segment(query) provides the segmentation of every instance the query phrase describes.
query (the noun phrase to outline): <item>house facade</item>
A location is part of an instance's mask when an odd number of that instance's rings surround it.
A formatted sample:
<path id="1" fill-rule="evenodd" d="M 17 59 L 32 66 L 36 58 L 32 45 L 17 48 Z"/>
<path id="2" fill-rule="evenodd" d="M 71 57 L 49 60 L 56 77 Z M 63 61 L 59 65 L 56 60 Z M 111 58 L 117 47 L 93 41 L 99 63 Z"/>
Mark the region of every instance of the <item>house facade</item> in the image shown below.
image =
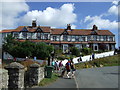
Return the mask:
<path id="1" fill-rule="evenodd" d="M 88 47 L 93 49 L 91 50 L 97 51 L 101 49 L 104 45 L 106 48 L 106 50 L 114 50 L 115 48 L 115 43 L 116 45 L 115 39 L 115 35 L 111 32 L 108 30 L 98 30 L 97 26 L 95 25 L 90 29 L 71 29 L 70 23 L 69 25 L 68 23 L 67 28 L 63 29 L 55 29 L 50 27 L 44 26 L 37 26 L 37 25 L 36 21 L 33 21 L 32 24 L 32 26 L 19 26 L 19 27 L 15 29 L 3 30 L 1 31 L 2 35 L 2 40 L 4 40 L 5 36 L 6 38 L 8 34 L 12 34 L 15 38 L 17 40 L 23 42 L 27 40 L 38 43 L 40 42 L 44 42 L 51 45 L 54 45 L 55 49 L 60 48 L 62 49 L 64 53 L 68 53 L 69 52 L 69 48 L 73 46 L 78 47 L 76 48 L 80 49 L 84 47 Z"/>

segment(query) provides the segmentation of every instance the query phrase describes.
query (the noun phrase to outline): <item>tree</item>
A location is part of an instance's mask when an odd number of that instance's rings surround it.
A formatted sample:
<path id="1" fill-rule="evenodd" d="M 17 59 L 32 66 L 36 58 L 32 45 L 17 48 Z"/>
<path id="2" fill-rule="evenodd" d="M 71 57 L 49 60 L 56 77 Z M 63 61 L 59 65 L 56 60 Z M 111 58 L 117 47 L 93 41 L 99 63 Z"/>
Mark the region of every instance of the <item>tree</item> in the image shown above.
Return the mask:
<path id="1" fill-rule="evenodd" d="M 39 59 L 46 59 L 50 56 L 52 51 L 54 50 L 53 46 L 45 44 L 46 43 L 35 43 L 30 41 L 20 42 L 15 40 L 13 36 L 12 38 L 12 35 L 7 35 L 9 36 L 5 38 L 5 41 L 3 45 L 3 49 L 6 53 L 7 52 L 13 56 L 13 57 L 24 58 L 27 56 L 35 57 L 33 56 L 35 56 Z"/>
<path id="2" fill-rule="evenodd" d="M 85 54 L 86 55 L 93 53 L 92 52 L 91 48 L 82 48 L 81 52 Z"/>
<path id="3" fill-rule="evenodd" d="M 41 43 L 36 44 L 33 52 L 33 57 L 36 56 L 38 58 L 43 59 L 47 59 L 50 55 L 53 50 L 54 50 L 53 46 L 49 45 L 46 44 L 41 42 Z"/>
<path id="4" fill-rule="evenodd" d="M 71 47 L 70 50 L 71 54 L 77 56 L 81 55 L 80 54 L 80 52 L 78 48 L 76 47 Z"/>
<path id="5" fill-rule="evenodd" d="M 3 51 L 10 53 L 10 50 L 12 46 L 15 46 L 13 45 L 17 42 L 13 39 L 15 38 L 11 35 L 13 34 L 9 34 L 8 36 L 4 38 L 3 46 L 1 47 L 3 47 Z"/>
<path id="6" fill-rule="evenodd" d="M 54 50 L 55 52 L 55 56 L 57 57 L 61 56 L 63 52 L 62 49 L 59 48 Z"/>

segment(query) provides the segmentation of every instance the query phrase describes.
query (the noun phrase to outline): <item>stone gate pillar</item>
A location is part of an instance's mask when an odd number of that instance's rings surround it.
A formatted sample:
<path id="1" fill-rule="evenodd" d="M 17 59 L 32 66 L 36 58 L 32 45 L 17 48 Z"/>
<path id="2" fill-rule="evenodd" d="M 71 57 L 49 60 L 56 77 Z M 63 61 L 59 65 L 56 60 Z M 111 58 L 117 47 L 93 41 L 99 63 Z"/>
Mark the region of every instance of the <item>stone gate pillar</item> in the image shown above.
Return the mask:
<path id="1" fill-rule="evenodd" d="M 40 69 L 39 71 L 40 67 L 40 65 L 35 63 L 35 64 L 30 65 L 29 76 L 29 85 L 30 87 L 34 85 L 38 85 L 39 81 L 40 76 L 39 78 Z"/>
<path id="2" fill-rule="evenodd" d="M 15 62 L 12 63 L 5 67 L 6 70 L 7 68 L 9 77 L 8 84 L 8 89 L 11 90 L 19 90 L 17 89 L 22 90 L 23 90 L 24 86 L 24 66 L 19 63 Z"/>

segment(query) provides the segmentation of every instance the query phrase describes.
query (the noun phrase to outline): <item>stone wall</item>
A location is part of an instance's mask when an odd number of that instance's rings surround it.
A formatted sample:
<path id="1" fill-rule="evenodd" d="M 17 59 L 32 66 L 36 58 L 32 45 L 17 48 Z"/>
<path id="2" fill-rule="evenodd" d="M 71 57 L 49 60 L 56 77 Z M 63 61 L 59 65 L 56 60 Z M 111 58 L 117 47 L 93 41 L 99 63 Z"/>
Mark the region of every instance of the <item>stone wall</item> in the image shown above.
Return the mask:
<path id="1" fill-rule="evenodd" d="M 0 69 L 0 77 L 3 77 L 1 78 L 0 79 L 0 89 L 3 88 L 10 89 L 14 90 L 12 89 L 16 90 L 20 89 L 27 88 L 31 87 L 35 85 L 38 85 L 40 81 L 44 78 L 44 67 L 40 67 L 39 64 L 34 64 L 30 65 L 30 68 L 26 71 L 25 72 L 24 65 L 23 67 L 20 63 L 14 62 L 12 63 L 6 67 L 4 68 L 6 69 Z"/>
<path id="2" fill-rule="evenodd" d="M 38 79 L 38 83 L 45 77 L 44 74 L 44 67 L 41 67 L 37 70 L 39 71 L 38 76 L 39 74 Z"/>
<path id="3" fill-rule="evenodd" d="M 8 71 L 4 69 L 0 69 L 0 89 L 3 88 L 8 88 L 8 81 L 9 79 L 8 75 Z"/>

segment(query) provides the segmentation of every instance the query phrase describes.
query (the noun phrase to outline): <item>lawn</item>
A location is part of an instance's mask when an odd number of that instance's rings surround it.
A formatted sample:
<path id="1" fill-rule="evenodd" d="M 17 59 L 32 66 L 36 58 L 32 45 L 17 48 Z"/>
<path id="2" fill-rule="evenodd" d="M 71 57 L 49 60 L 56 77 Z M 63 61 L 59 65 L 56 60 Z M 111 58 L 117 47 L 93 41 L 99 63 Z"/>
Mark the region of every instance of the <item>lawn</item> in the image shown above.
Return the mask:
<path id="1" fill-rule="evenodd" d="M 76 64 L 76 68 L 78 69 L 87 68 L 97 67 L 106 66 L 120 66 L 120 60 L 119 62 L 120 58 L 120 54 L 112 56 L 96 59 L 91 61 L 79 63 L 80 64 Z"/>
<path id="2" fill-rule="evenodd" d="M 45 86 L 50 84 L 56 81 L 59 77 L 60 76 L 56 73 L 53 73 L 52 77 L 50 78 L 44 78 L 39 84 L 39 86 Z"/>

